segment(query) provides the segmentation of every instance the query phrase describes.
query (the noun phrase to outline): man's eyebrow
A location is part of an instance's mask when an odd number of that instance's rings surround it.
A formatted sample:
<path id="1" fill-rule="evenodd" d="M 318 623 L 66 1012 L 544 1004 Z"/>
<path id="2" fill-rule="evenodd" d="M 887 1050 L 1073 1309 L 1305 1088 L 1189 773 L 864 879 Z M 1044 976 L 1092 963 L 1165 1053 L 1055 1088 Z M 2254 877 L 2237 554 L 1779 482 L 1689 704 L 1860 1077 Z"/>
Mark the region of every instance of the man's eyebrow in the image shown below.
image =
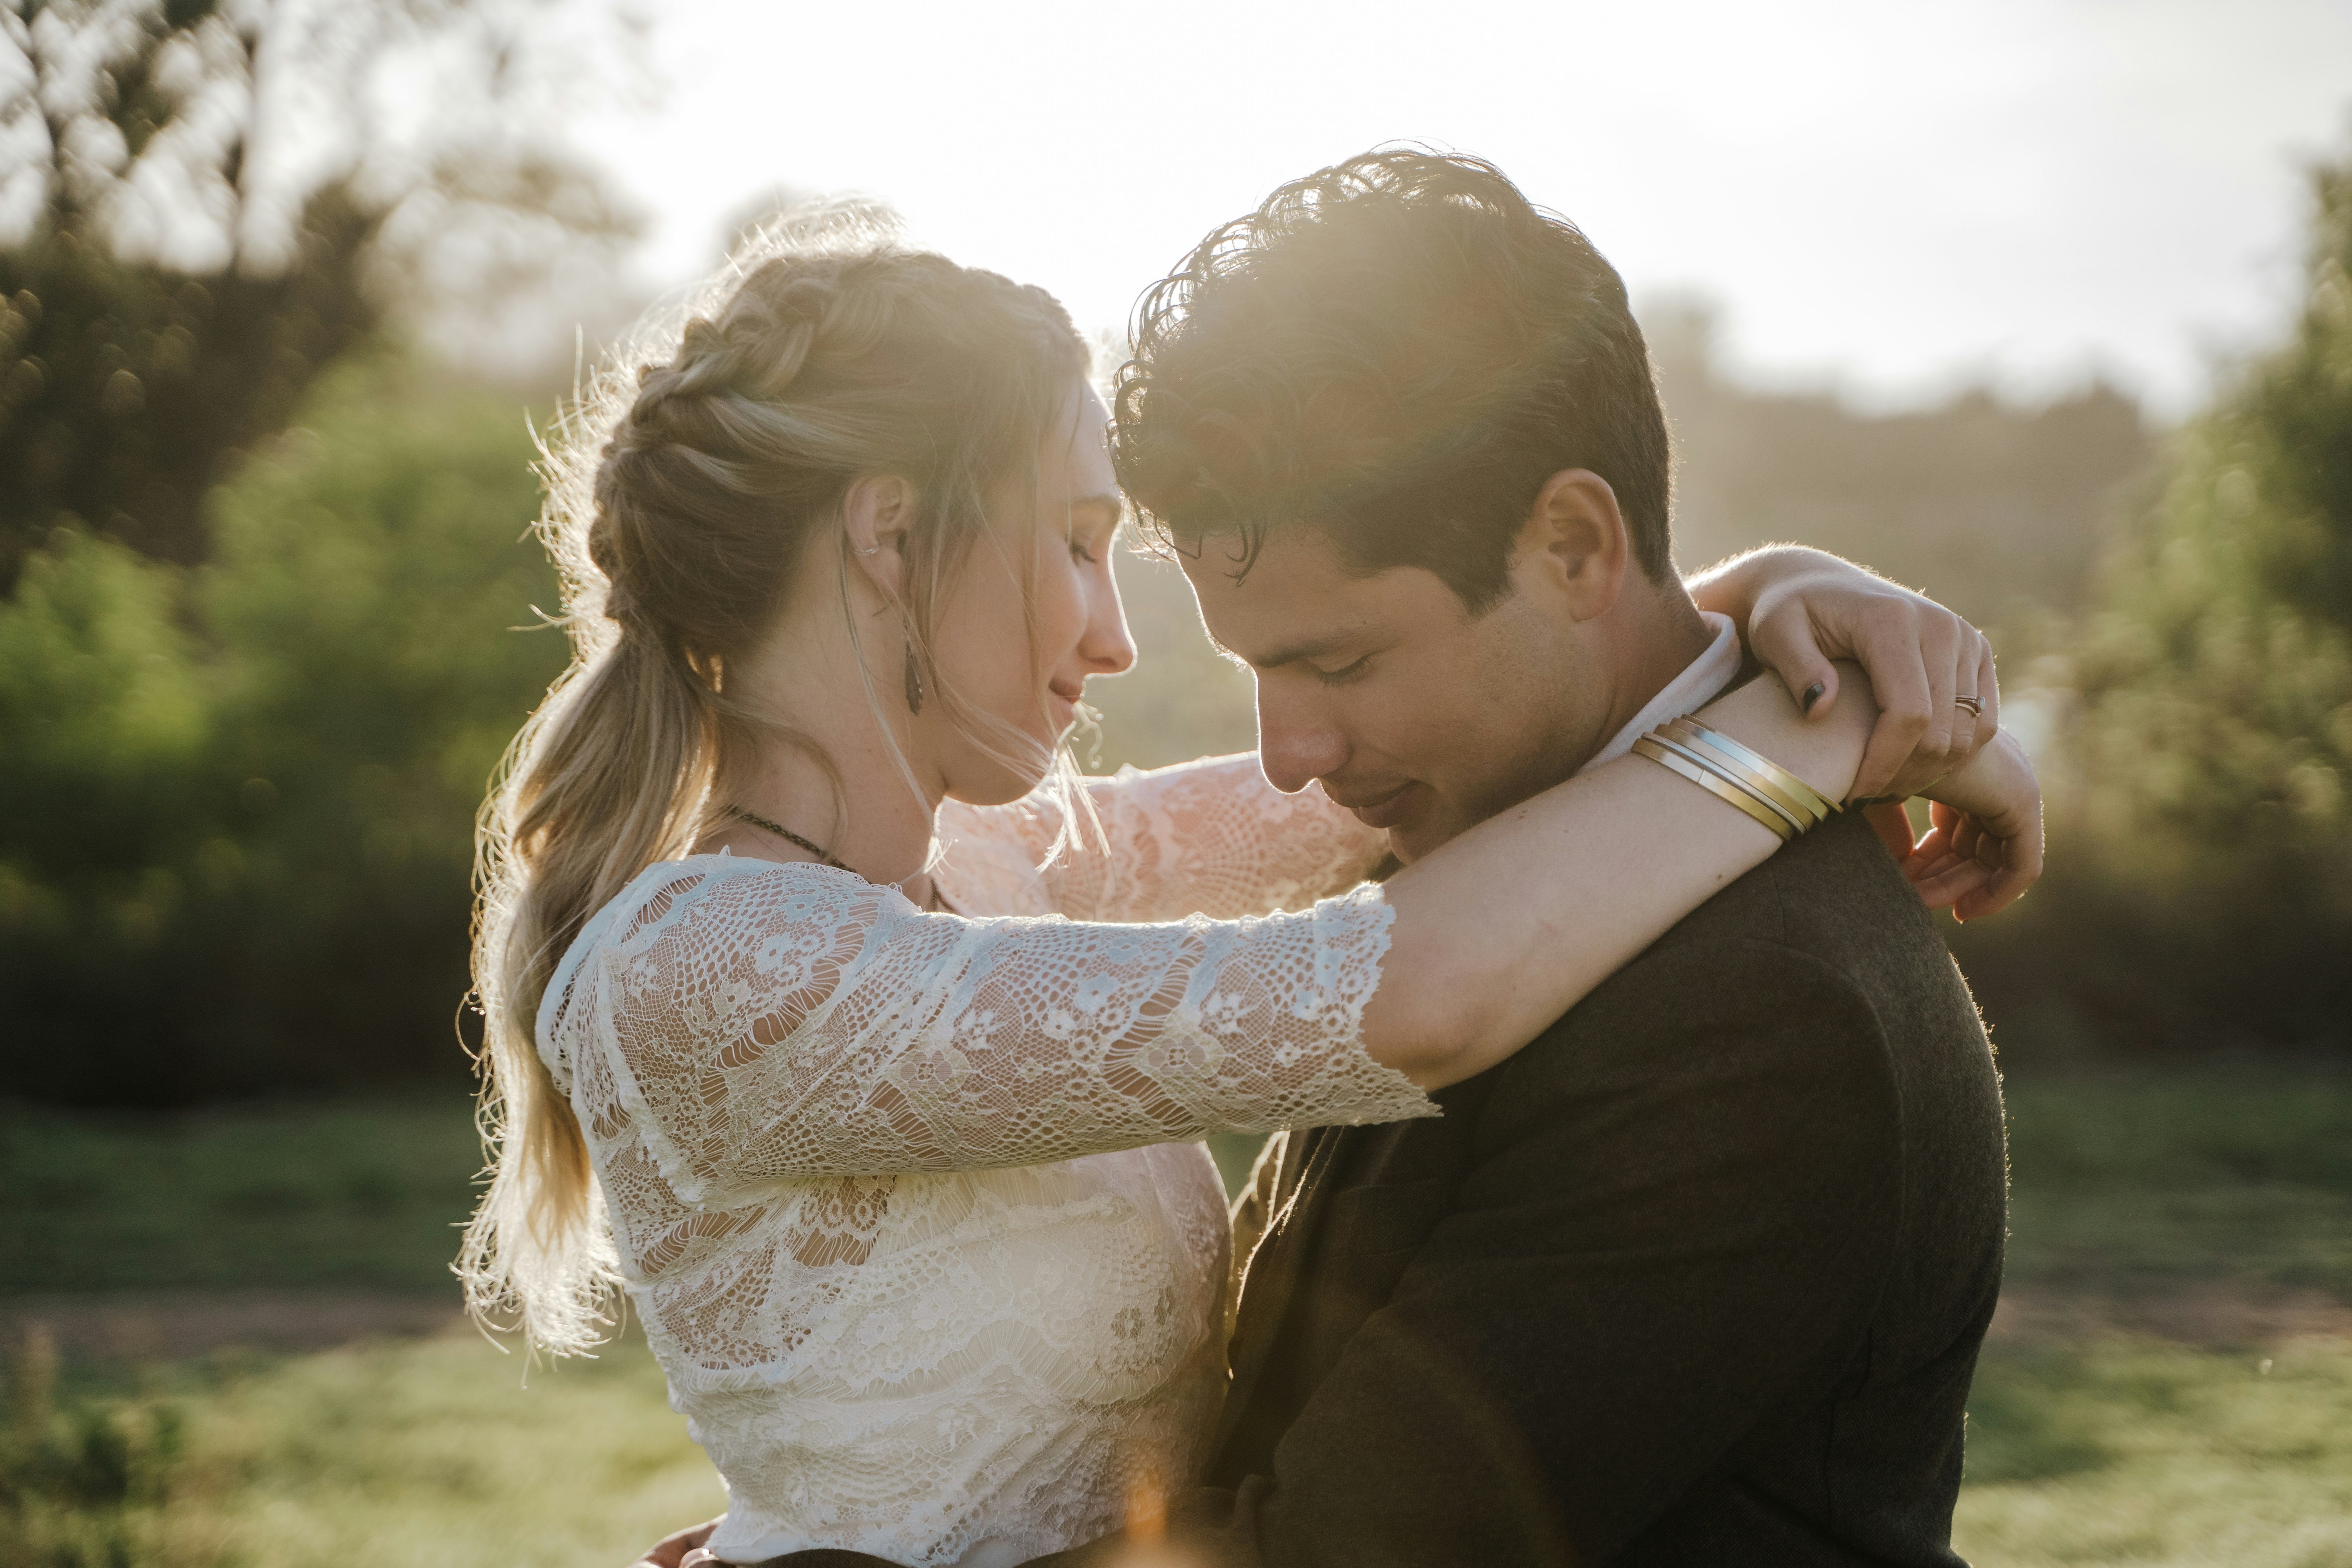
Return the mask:
<path id="1" fill-rule="evenodd" d="M 1250 668 L 1268 670 L 1325 656 L 1345 645 L 1359 634 L 1353 630 L 1346 630 L 1287 645 L 1261 658 L 1251 658 L 1229 647 L 1210 633 L 1209 639 L 1214 648 L 1229 659 Z"/>

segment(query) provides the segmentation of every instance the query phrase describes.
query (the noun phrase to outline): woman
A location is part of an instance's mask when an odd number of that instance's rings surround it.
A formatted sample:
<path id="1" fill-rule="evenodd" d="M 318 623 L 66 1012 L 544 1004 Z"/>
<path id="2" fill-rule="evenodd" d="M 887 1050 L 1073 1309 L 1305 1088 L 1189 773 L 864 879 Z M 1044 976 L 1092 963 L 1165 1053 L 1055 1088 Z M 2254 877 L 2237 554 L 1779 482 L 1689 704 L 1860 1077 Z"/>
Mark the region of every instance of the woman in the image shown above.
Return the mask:
<path id="1" fill-rule="evenodd" d="M 1777 840 L 1734 810 L 1641 758 L 1608 763 L 1371 886 L 1383 838 L 1313 792 L 1276 795 L 1248 756 L 1076 784 L 1054 762 L 1088 678 L 1133 662 L 1109 562 L 1119 515 L 1081 341 L 1044 293 L 868 238 L 755 248 L 635 386 L 607 386 L 553 458 L 549 529 L 581 658 L 525 730 L 489 818 L 490 867 L 477 958 L 505 1135 L 465 1261 L 471 1298 L 559 1352 L 591 1343 L 610 1287 L 628 1289 L 691 1429 L 726 1477 L 733 1501 L 709 1550 L 728 1562 L 838 1545 L 910 1563 L 1010 1563 L 1102 1534 L 1139 1478 L 1190 1475 L 1221 1393 L 1229 1233 L 1202 1133 L 1430 1115 L 1424 1090 L 1471 1077 L 1508 1055 Z M 1777 686 L 1752 684 L 1700 716 L 1835 798 L 1847 793 L 1874 711 L 1859 670 L 1828 718 L 1805 721 Z M 2013 756 L 1988 749 L 1939 792 L 1961 810 L 1996 807 Z M 1499 902 L 1526 912 L 1469 953 L 1448 936 Z M 1945 861 L 1934 896 L 1982 895 L 1983 865 Z M 1607 877 L 1612 845 L 1643 845 L 1643 878 Z"/>

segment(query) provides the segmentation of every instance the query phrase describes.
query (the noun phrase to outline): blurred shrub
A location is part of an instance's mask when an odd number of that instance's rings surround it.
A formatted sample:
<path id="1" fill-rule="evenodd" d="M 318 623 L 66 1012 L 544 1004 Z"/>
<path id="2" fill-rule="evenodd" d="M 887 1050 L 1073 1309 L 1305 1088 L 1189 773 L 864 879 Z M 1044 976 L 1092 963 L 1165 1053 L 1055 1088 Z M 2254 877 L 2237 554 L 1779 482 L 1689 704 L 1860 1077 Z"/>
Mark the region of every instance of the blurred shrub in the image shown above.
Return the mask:
<path id="1" fill-rule="evenodd" d="M 555 594 L 544 556 L 525 531 L 538 502 L 523 414 L 512 399 L 436 381 L 395 361 L 374 357 L 330 376 L 300 426 L 269 447 L 210 500 L 215 559 L 194 570 L 152 563 L 68 521 L 29 556 L 14 600 L 0 605 L 0 1092 L 67 1101 L 167 1103 L 232 1091 L 390 1080 L 462 1068 L 451 1026 L 465 985 L 471 816 L 498 753 L 565 658 L 557 635 L 516 635 Z"/>
<path id="2" fill-rule="evenodd" d="M 2053 872 L 2017 918 L 1972 930 L 1960 945 L 1979 980 L 1994 990 L 2064 992 L 2103 1023 L 2141 1038 L 2225 1033 L 2286 1041 L 2352 1041 L 2352 160 L 2314 170 L 2315 218 L 2305 300 L 2290 342 L 2245 367 L 2231 388 L 2175 437 L 2161 492 L 2109 563 L 2093 609 L 2035 668 L 2041 718 L 2058 721 L 2051 768 Z"/>
<path id="3" fill-rule="evenodd" d="M 45 1331 L 36 1324 L 21 1341 L 6 1347 L 0 1433 L 0 1559 L 16 1568 L 130 1568 L 135 1564 L 197 1564 L 215 1558 L 191 1542 L 164 1542 L 158 1511 L 171 1496 L 183 1445 L 180 1413 L 168 1404 L 128 1407 L 61 1393 L 55 1350 Z"/>

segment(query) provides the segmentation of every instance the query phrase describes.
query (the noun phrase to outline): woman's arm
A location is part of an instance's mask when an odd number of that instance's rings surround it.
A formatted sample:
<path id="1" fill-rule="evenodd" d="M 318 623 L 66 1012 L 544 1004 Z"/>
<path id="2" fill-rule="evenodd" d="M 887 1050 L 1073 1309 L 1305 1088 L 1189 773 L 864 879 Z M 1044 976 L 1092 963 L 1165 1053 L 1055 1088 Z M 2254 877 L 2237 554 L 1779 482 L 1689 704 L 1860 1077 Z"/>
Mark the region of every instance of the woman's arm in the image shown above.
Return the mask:
<path id="1" fill-rule="evenodd" d="M 687 863 L 583 963 L 544 1045 L 587 1125 L 636 1123 L 655 1164 L 688 1204 L 709 1207 L 789 1177 L 1020 1165 L 1198 1136 L 1205 1131 L 1394 1120 L 1431 1110 L 1416 1089 L 1460 1081 L 1507 1057 L 1719 888 L 1765 859 L 1779 841 L 1748 817 L 1647 760 L 1633 756 L 1559 786 L 1468 832 L 1392 879 L 1297 912 L 1245 921 L 1117 924 L 933 915 L 838 869 L 702 858 Z M 1777 761 L 1832 798 L 1844 794 L 1874 718 L 1859 670 L 1846 674 L 1857 689 L 1832 720 L 1809 723 L 1773 682 L 1756 682 L 1703 711 L 1706 721 Z M 1996 800 L 1963 800 L 1964 808 L 2000 821 Z"/>
<path id="2" fill-rule="evenodd" d="M 1382 984 L 1364 1011 L 1365 1050 L 1426 1089 L 1463 1080 L 1507 1058 L 1724 885 L 1765 860 L 1779 843 L 1772 831 L 1642 757 L 1628 755 L 1563 784 L 1465 833 L 1389 879 L 1384 889 L 1396 918 Z M 2042 870 L 2039 786 L 2018 745 L 2002 734 L 1953 774 L 1930 785 L 1937 826 L 1905 866 L 1931 908 L 1950 906 L 1964 919 L 1994 912 L 2023 894 Z M 1701 710 L 1700 720 L 1772 759 L 1832 800 L 1846 797 L 1877 714 L 1864 677 L 1850 666 L 1843 673 L 1855 699 L 1822 720 L 1809 721 L 1774 682 L 1757 680 Z"/>
<path id="3" fill-rule="evenodd" d="M 2043 850 L 2042 805 L 2038 784 L 2022 749 L 2011 734 L 2002 731 L 1960 771 L 1928 786 L 1923 793 L 1930 802 L 1931 831 L 1906 852 L 1890 843 L 1930 908 L 1949 907 L 1962 922 L 1997 912 L 2021 897 L 2042 873 Z M 1908 840 L 1907 817 L 1899 836 Z"/>
<path id="4" fill-rule="evenodd" d="M 824 866 L 698 857 L 643 880 L 555 996 L 540 1045 L 605 1168 L 635 1145 L 687 1206 L 730 1206 L 783 1179 L 1029 1165 L 1233 1130 L 1392 1120 L 1435 1112 L 1413 1084 L 1365 1054 L 1360 1043 L 1362 1007 L 1379 983 L 1391 914 L 1373 887 L 1293 913 L 1226 921 L 1087 924 L 1056 917 L 980 919 L 919 910 L 898 892 Z"/>

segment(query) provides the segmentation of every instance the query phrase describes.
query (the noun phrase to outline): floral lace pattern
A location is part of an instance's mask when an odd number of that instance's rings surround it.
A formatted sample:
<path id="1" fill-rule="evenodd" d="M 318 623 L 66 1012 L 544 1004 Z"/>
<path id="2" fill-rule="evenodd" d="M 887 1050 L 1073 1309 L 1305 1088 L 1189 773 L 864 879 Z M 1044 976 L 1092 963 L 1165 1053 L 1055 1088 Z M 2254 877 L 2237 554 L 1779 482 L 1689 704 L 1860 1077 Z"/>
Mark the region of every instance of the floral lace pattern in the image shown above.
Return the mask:
<path id="1" fill-rule="evenodd" d="M 550 987 L 540 1042 L 586 1131 L 629 1289 L 681 1411 L 730 1485 L 730 1510 L 711 1547 L 736 1562 L 830 1545 L 919 1564 L 1013 1563 L 1117 1529 L 1132 1493 L 1188 1479 L 1221 1396 L 1228 1233 L 1220 1184 L 1199 1135 L 1433 1114 L 1424 1096 L 1360 1049 L 1360 1012 L 1377 984 L 1391 916 L 1376 888 L 1357 888 L 1379 841 L 1317 794 L 1280 796 L 1244 756 L 1088 783 L 1104 847 L 1034 866 L 1062 826 L 1051 803 L 942 810 L 940 885 L 958 913 L 923 913 L 894 890 L 824 867 L 709 856 L 651 868 L 583 930 Z"/>

